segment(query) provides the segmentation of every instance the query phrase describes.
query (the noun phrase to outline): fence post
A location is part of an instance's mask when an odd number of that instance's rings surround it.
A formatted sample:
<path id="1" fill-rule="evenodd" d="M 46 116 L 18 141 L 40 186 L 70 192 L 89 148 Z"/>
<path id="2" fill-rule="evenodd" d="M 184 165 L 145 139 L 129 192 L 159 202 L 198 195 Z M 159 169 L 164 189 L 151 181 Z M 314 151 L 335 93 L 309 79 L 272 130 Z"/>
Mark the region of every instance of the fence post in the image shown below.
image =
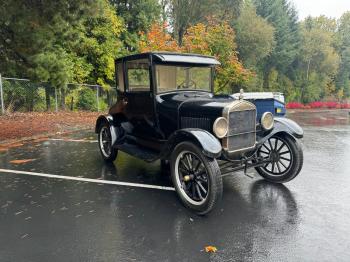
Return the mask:
<path id="1" fill-rule="evenodd" d="M 58 101 L 57 96 L 57 89 L 55 86 L 55 111 L 58 112 L 58 102 L 57 99 Z"/>
<path id="2" fill-rule="evenodd" d="M 99 86 L 96 86 L 96 97 L 97 101 L 96 99 L 97 103 L 97 111 L 99 112 L 100 111 L 99 106 Z"/>
<path id="3" fill-rule="evenodd" d="M 2 77 L 0 73 L 0 97 L 1 111 L 4 116 L 5 112 L 5 109 L 3 96 L 3 92 Z"/>

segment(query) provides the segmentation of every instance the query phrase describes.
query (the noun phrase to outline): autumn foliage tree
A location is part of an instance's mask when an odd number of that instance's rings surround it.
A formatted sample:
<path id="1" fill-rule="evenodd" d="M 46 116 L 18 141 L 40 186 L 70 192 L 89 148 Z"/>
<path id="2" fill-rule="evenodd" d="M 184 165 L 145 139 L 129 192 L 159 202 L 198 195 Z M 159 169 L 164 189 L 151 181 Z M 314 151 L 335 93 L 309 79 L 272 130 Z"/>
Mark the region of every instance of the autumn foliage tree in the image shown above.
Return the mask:
<path id="1" fill-rule="evenodd" d="M 150 30 L 146 33 L 142 32 L 140 33 L 141 37 L 141 39 L 139 42 L 139 49 L 141 52 L 154 51 L 179 51 L 179 47 L 177 43 L 172 37 L 166 30 L 167 24 L 163 24 L 163 25 L 156 23 L 151 26 Z"/>
<path id="2" fill-rule="evenodd" d="M 139 46 L 140 52 L 153 51 L 171 51 L 189 53 L 196 53 L 206 55 L 214 56 L 220 61 L 221 65 L 217 67 L 217 75 L 215 83 L 215 91 L 219 93 L 231 93 L 238 90 L 241 85 L 249 80 L 252 74 L 249 70 L 245 69 L 243 65 L 239 60 L 237 56 L 234 30 L 225 22 L 219 22 L 210 18 L 207 24 L 199 23 L 188 28 L 183 38 L 181 47 L 176 41 L 168 32 L 166 24 L 154 24 L 149 32 L 140 34 L 142 35 Z"/>

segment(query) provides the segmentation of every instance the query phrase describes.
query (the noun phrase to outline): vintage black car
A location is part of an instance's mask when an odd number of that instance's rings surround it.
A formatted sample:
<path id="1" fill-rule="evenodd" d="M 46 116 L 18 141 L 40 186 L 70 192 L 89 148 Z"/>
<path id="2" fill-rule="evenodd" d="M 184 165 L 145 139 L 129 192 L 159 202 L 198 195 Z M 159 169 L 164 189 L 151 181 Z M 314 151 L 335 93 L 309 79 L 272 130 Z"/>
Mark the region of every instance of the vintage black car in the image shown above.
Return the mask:
<path id="1" fill-rule="evenodd" d="M 303 166 L 303 154 L 299 139 L 303 137 L 303 130 L 291 119 L 274 117 L 269 111 L 265 113 L 257 121 L 257 111 L 255 105 L 240 98 L 236 99 L 228 95 L 214 95 L 213 91 L 215 66 L 220 64 L 215 58 L 203 55 L 152 52 L 126 56 L 115 61 L 117 89 L 118 96 L 117 103 L 110 109 L 109 114 L 98 117 L 96 124 L 100 151 L 104 160 L 110 162 L 115 160 L 119 150 L 149 162 L 160 160 L 164 163 L 168 161 L 174 186 L 180 198 L 185 205 L 200 214 L 205 214 L 211 211 L 221 196 L 223 189 L 222 178 L 235 172 L 254 167 L 263 178 L 272 182 L 281 183 L 289 181 L 297 176 Z"/>

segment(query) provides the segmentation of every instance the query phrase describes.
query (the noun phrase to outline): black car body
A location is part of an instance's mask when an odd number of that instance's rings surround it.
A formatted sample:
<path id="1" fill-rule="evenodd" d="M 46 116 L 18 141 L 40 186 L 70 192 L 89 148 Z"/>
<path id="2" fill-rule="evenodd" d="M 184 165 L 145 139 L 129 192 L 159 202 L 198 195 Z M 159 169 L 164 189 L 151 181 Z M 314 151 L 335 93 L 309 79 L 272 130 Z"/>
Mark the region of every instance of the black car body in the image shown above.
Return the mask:
<path id="1" fill-rule="evenodd" d="M 222 176 L 253 167 L 266 179 L 275 182 L 285 182 L 291 180 L 299 173 L 302 166 L 302 152 L 298 141 L 303 135 L 303 130 L 294 122 L 286 118 L 274 118 L 271 113 L 266 113 L 257 121 L 257 111 L 255 105 L 240 98 L 235 99 L 228 95 L 215 96 L 213 91 L 215 66 L 220 64 L 215 58 L 203 55 L 152 52 L 128 56 L 115 60 L 118 101 L 110 110 L 108 115 L 99 117 L 96 124 L 101 154 L 106 161 L 115 161 L 118 149 L 149 162 L 157 160 L 169 161 L 175 188 L 184 204 L 202 214 L 210 211 L 222 193 Z M 284 153 L 286 148 L 289 153 Z M 289 158 L 283 156 L 288 154 Z"/>

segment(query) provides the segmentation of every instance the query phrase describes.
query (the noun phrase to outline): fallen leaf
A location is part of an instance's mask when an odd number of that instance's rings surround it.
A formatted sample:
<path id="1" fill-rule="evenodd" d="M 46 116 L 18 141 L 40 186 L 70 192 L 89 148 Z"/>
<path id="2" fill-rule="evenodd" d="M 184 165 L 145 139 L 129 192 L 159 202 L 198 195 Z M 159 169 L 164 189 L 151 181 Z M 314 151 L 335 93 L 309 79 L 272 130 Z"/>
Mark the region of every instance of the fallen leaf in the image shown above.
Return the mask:
<path id="1" fill-rule="evenodd" d="M 8 144 L 7 147 L 9 148 L 20 147 L 24 145 L 21 143 L 14 143 L 12 144 Z"/>
<path id="2" fill-rule="evenodd" d="M 48 140 L 48 137 L 43 137 L 39 138 L 36 139 L 32 141 L 35 143 L 36 143 Z"/>
<path id="3" fill-rule="evenodd" d="M 206 252 L 209 253 L 213 253 L 217 252 L 217 248 L 214 246 L 206 246 L 205 249 Z"/>
<path id="4" fill-rule="evenodd" d="M 35 161 L 37 159 L 23 159 L 21 160 L 14 160 L 10 161 L 10 163 L 15 164 L 23 164 L 29 162 Z"/>
<path id="5" fill-rule="evenodd" d="M 5 152 L 9 150 L 11 148 L 23 146 L 23 144 L 19 143 L 14 143 L 10 144 L 4 144 L 0 146 L 0 152 Z"/>

